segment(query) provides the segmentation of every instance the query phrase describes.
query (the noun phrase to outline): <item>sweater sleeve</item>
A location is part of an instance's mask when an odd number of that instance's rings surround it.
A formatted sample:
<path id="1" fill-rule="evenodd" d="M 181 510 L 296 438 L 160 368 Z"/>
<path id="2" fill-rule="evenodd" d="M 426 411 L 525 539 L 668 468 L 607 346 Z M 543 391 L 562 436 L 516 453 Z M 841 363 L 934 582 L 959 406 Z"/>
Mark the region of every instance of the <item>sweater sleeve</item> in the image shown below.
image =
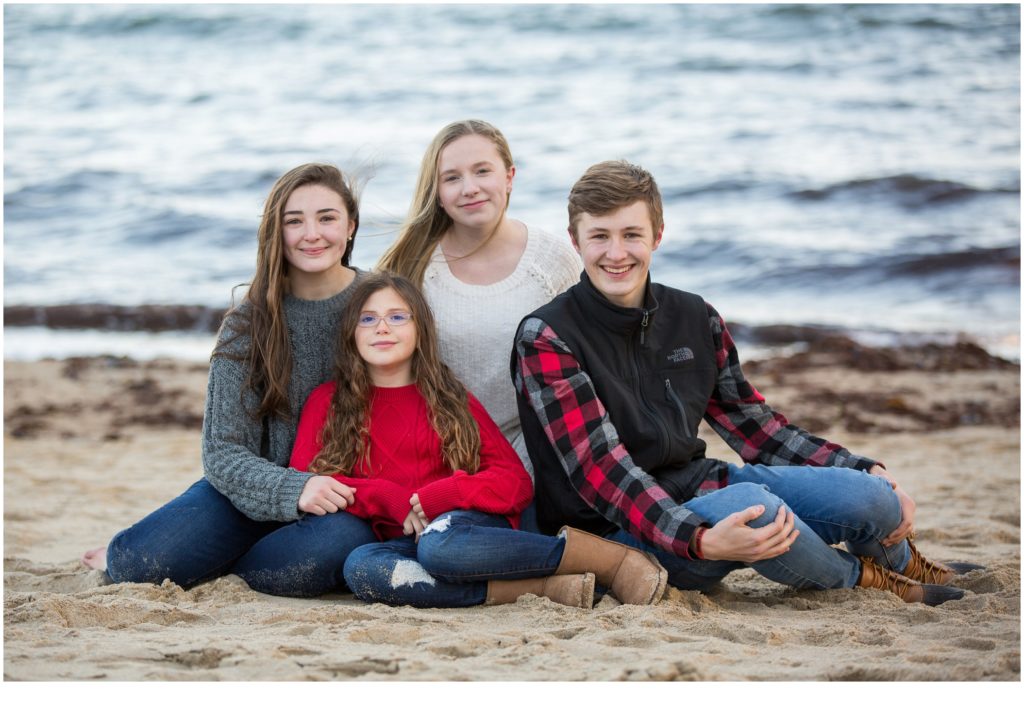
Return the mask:
<path id="1" fill-rule="evenodd" d="M 676 504 L 648 473 L 635 464 L 619 436 L 590 378 L 570 349 L 546 323 L 536 318 L 526 318 L 516 339 L 514 372 L 517 391 L 523 392 L 538 419 L 563 469 L 582 500 L 609 521 L 645 542 L 690 560 L 688 548 L 690 537 L 703 520 L 683 505 Z M 551 469 L 536 464 L 534 470 Z"/>
<path id="2" fill-rule="evenodd" d="M 421 506 L 429 519 L 455 509 L 470 509 L 492 514 L 516 518 L 531 501 L 533 494 L 532 481 L 520 458 L 481 404 L 475 397 L 469 395 L 470 409 L 479 426 L 481 442 L 480 457 L 480 469 L 471 475 L 461 470 L 455 471 L 450 477 L 442 478 L 422 487 L 418 491 Z"/>
<path id="3" fill-rule="evenodd" d="M 772 410 L 763 397 L 744 377 L 735 345 L 723 319 L 711 305 L 706 305 L 716 354 L 718 376 L 705 416 L 711 426 L 746 463 L 780 466 L 797 465 L 845 467 L 860 470 L 866 470 L 878 462 L 873 459 L 852 454 L 840 445 L 827 441 L 789 423 L 785 416 Z"/>
<path id="4" fill-rule="evenodd" d="M 263 422 L 252 417 L 259 402 L 248 389 L 243 393 L 245 375 L 242 363 L 219 356 L 211 361 L 202 438 L 202 456 L 205 478 L 244 515 L 256 521 L 293 521 L 302 516 L 297 507 L 298 499 L 310 475 L 279 465 L 260 456 L 264 430 Z"/>
<path id="5" fill-rule="evenodd" d="M 414 492 L 412 489 L 382 478 L 359 478 L 340 475 L 331 475 L 338 481 L 356 490 L 354 502 L 345 510 L 363 520 L 380 521 L 401 527 L 411 508 L 410 500 Z"/>

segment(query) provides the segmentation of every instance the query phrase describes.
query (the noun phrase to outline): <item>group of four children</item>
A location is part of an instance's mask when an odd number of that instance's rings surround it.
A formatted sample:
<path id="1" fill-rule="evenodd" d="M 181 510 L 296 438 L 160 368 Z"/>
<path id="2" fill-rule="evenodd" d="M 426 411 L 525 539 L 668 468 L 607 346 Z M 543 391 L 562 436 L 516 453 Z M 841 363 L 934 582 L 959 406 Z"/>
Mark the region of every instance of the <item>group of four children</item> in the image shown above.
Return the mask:
<path id="1" fill-rule="evenodd" d="M 915 503 L 882 465 L 790 425 L 744 378 L 731 337 L 720 315 L 696 295 L 650 282 L 649 265 L 663 234 L 661 197 L 649 172 L 623 161 L 596 164 L 571 188 L 568 237 L 557 237 L 506 216 L 516 170 L 506 140 L 496 128 L 471 119 L 446 126 L 435 138 L 423 159 L 412 207 L 396 241 L 370 275 L 348 265 L 360 219 L 354 188 L 336 168 L 318 164 L 301 165 L 278 179 L 266 201 L 258 237 L 257 270 L 244 298 L 225 318 L 212 358 L 203 433 L 204 476 L 181 495 L 82 558 L 117 581 L 194 583 L 233 572 L 258 591 L 285 596 L 314 596 L 347 588 L 365 601 L 440 607 L 512 602 L 527 592 L 585 608 L 604 590 L 625 604 L 655 604 L 668 585 L 705 591 L 737 567 L 750 566 L 771 580 L 802 588 L 871 587 L 891 591 L 906 601 L 935 605 L 964 595 L 948 582 L 976 565 L 928 561 L 912 543 Z M 696 428 L 705 419 L 747 463 L 739 466 L 708 458 Z"/>

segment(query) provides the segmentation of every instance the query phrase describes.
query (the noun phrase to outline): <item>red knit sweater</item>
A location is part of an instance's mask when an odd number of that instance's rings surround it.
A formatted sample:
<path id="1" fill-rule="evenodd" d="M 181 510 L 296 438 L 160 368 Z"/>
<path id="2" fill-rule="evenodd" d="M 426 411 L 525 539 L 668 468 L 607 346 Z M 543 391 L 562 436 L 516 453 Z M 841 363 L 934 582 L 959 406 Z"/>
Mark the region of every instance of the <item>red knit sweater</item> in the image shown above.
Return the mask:
<path id="1" fill-rule="evenodd" d="M 532 483 L 517 454 L 478 400 L 469 395 L 469 407 L 481 430 L 480 470 L 473 476 L 459 470 L 453 471 L 443 462 L 440 438 L 430 425 L 427 405 L 415 385 L 394 388 L 374 387 L 371 402 L 369 460 L 356 465 L 351 476 L 333 475 L 337 480 L 356 489 L 354 502 L 346 511 L 369 522 L 378 538 L 384 540 L 403 536 L 402 525 L 411 508 L 410 498 L 416 492 L 428 520 L 455 509 L 466 509 L 506 516 L 514 528 L 518 528 L 520 514 L 533 497 Z M 327 418 L 335 383 L 330 381 L 314 389 L 303 408 L 289 465 L 305 472 L 322 447 L 319 434 Z"/>

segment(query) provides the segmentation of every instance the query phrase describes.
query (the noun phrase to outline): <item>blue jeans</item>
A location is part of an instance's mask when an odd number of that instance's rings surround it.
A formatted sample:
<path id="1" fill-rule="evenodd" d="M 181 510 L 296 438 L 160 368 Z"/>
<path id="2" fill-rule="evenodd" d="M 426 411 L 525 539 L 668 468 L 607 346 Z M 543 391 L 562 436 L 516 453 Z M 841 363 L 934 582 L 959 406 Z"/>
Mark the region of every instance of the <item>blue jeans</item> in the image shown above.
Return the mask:
<path id="1" fill-rule="evenodd" d="M 422 533 L 418 544 L 409 536 L 361 546 L 350 554 L 344 568 L 345 579 L 352 592 L 362 601 L 421 607 L 465 607 L 485 603 L 488 580 L 511 580 L 546 576 L 554 573 L 560 563 L 564 549 L 565 539 L 512 529 L 504 517 L 477 512 L 458 510 L 439 515 Z"/>
<path id="2" fill-rule="evenodd" d="M 263 522 L 250 519 L 239 511 L 204 478 L 199 480 L 181 495 L 113 538 L 107 549 L 107 574 L 115 582 L 161 583 L 165 578 L 185 587 L 229 573 L 239 575 L 254 590 L 278 596 L 311 597 L 345 589 L 343 574 L 344 563 L 350 552 L 362 545 L 377 541 L 371 529 L 364 521 L 343 511 L 322 516 L 308 514 L 293 522 Z"/>
<path id="3" fill-rule="evenodd" d="M 857 584 L 861 568 L 856 555 L 875 557 L 882 565 L 900 572 L 910 563 L 910 552 L 906 541 L 885 548 L 881 542 L 902 520 L 899 502 L 890 485 L 883 478 L 847 468 L 748 465 L 740 467 L 729 465 L 727 487 L 695 497 L 682 505 L 712 525 L 732 514 L 758 504 L 765 505 L 765 513 L 747 524 L 752 527 L 761 527 L 773 521 L 779 509 L 785 507 L 794 513 L 795 527 L 800 533 L 789 551 L 773 559 L 755 562 L 748 565 L 768 579 L 798 588 L 850 588 Z M 707 590 L 733 570 L 748 566 L 743 562 L 688 560 L 640 542 L 621 529 L 608 538 L 655 554 L 669 573 L 669 582 L 677 588 Z M 831 546 L 845 541 L 849 553 Z"/>

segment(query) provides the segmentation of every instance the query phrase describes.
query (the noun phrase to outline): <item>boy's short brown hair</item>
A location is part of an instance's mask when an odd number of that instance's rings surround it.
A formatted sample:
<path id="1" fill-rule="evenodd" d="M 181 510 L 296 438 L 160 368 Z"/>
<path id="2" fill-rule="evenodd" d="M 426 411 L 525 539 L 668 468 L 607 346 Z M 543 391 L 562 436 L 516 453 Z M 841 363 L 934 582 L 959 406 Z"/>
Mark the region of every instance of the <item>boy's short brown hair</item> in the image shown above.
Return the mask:
<path id="1" fill-rule="evenodd" d="M 578 237 L 577 227 L 580 216 L 585 213 L 595 216 L 602 216 L 640 200 L 647 204 L 655 238 L 663 228 L 663 212 L 660 192 L 652 175 L 641 167 L 622 160 L 601 162 L 590 167 L 571 189 L 568 202 L 569 229 L 574 241 Z"/>

